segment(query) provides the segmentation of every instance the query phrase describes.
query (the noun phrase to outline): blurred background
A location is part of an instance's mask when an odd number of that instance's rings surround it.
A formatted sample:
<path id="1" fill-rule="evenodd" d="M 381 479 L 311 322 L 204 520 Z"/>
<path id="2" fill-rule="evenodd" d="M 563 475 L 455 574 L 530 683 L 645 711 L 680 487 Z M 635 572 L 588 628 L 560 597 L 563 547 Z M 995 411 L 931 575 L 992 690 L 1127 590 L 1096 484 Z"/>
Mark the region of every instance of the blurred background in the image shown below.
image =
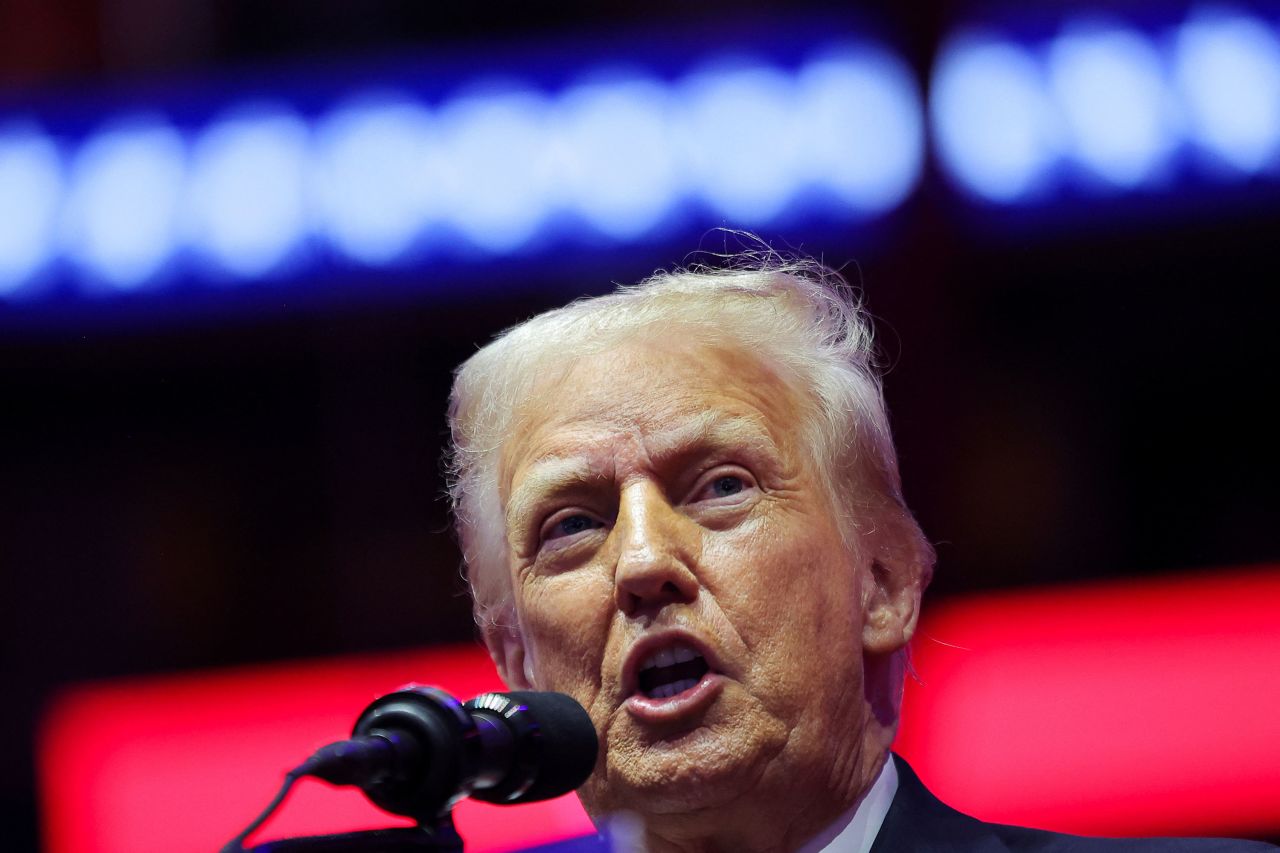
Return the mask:
<path id="1" fill-rule="evenodd" d="M 1275 417 L 1280 205 L 1280 11 L 1258 4 L 905 4 L 665 2 L 502 6 L 385 1 L 2 0 L 0 10 L 0 581 L 5 688 L 0 710 L 0 833 L 9 849 L 39 849 L 35 731 L 44 712 L 69 683 L 472 641 L 474 634 L 443 494 L 440 460 L 451 369 L 499 330 L 538 311 L 672 265 L 707 262 L 745 242 L 723 228 L 748 230 L 779 251 L 811 254 L 846 273 L 876 316 L 907 496 L 940 553 L 931 602 L 995 591 L 1266 564 L 1280 558 Z"/>

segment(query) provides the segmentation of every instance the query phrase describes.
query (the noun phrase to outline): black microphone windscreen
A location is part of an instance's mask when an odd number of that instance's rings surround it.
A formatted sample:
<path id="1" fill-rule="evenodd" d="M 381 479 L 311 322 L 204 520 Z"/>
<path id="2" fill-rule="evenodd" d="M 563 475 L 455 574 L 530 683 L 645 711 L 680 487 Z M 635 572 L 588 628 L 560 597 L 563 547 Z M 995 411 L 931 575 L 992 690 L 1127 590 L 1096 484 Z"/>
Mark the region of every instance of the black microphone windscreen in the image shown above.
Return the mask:
<path id="1" fill-rule="evenodd" d="M 575 790 L 585 782 L 595 767 L 599 745 L 594 726 L 584 708 L 571 697 L 561 693 L 533 691 L 516 691 L 505 694 L 527 708 L 542 732 L 537 776 L 528 789 L 510 802 L 519 803 L 550 799 Z"/>

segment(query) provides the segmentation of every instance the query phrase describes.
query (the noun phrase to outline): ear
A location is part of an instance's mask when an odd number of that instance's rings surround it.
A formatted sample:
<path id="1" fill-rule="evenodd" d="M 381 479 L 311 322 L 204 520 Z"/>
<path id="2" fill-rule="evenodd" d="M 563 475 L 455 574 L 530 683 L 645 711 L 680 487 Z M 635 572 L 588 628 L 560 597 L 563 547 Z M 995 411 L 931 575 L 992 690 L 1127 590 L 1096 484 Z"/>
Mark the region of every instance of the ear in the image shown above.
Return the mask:
<path id="1" fill-rule="evenodd" d="M 865 539 L 862 600 L 863 610 L 863 649 L 871 655 L 889 655 L 905 647 L 915 632 L 923 592 L 928 583 L 932 569 L 931 548 L 928 553 L 922 553 L 923 540 L 913 518 L 891 518 L 882 522 Z"/>
<path id="2" fill-rule="evenodd" d="M 515 613 L 510 613 L 508 618 L 503 618 L 500 623 L 489 621 L 483 628 L 483 638 L 500 676 L 509 689 L 518 690 L 528 690 L 535 689 L 532 663 L 532 658 L 528 655 L 523 636 L 516 622 Z"/>

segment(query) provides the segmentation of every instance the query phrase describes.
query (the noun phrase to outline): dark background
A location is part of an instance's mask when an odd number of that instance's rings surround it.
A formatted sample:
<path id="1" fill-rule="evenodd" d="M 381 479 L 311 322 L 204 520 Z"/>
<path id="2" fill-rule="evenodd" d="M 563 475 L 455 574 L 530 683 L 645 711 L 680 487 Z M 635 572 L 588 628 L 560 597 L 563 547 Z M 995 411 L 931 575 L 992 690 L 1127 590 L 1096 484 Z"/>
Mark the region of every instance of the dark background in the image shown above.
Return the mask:
<path id="1" fill-rule="evenodd" d="M 546 307 L 682 261 L 721 238 L 699 232 L 625 253 L 469 272 L 459 295 L 448 301 L 405 286 L 380 299 L 264 300 L 247 310 L 156 319 L 135 315 L 35 328 L 12 322 L 19 307 L 0 305 L 0 587 L 5 688 L 0 710 L 0 835 L 7 850 L 37 846 L 31 739 L 40 710 L 61 684 L 75 680 L 426 644 L 473 636 L 438 464 L 451 369 L 496 331 Z M 1231 199 L 1181 199 L 1157 209 L 1076 210 L 1039 223 L 1005 222 L 960 201 L 934 172 L 885 229 L 760 231 L 765 240 L 819 254 L 861 286 L 877 319 L 907 495 L 940 554 L 934 600 L 974 590 L 1266 562 L 1279 558 L 1274 402 L 1278 356 L 1275 233 L 1280 221 L 1280 185 L 1259 183 Z M 633 2 L 501 8 L 412 2 L 211 2 L 9 0 L 0 7 L 0 84 L 6 93 L 79 90 L 174 75 L 302 62 L 573 34 L 711 30 L 727 19 L 764 29 L 806 10 L 839 20 L 839 5 Z M 861 9 L 879 22 L 925 78 L 939 37 L 972 10 L 958 3 Z M 451 274 L 422 269 L 424 283 Z"/>

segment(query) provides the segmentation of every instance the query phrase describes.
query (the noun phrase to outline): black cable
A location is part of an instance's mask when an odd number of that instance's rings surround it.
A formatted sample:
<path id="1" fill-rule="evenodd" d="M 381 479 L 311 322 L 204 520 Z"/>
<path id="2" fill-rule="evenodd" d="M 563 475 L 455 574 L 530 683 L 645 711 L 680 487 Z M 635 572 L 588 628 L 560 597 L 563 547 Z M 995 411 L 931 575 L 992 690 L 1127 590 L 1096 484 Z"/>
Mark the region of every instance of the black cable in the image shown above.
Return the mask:
<path id="1" fill-rule="evenodd" d="M 286 775 L 284 783 L 272 800 L 260 815 L 221 849 L 220 853 L 245 853 L 243 844 L 248 837 L 266 822 L 281 804 L 297 780 L 304 775 L 303 765 L 291 771 Z"/>

